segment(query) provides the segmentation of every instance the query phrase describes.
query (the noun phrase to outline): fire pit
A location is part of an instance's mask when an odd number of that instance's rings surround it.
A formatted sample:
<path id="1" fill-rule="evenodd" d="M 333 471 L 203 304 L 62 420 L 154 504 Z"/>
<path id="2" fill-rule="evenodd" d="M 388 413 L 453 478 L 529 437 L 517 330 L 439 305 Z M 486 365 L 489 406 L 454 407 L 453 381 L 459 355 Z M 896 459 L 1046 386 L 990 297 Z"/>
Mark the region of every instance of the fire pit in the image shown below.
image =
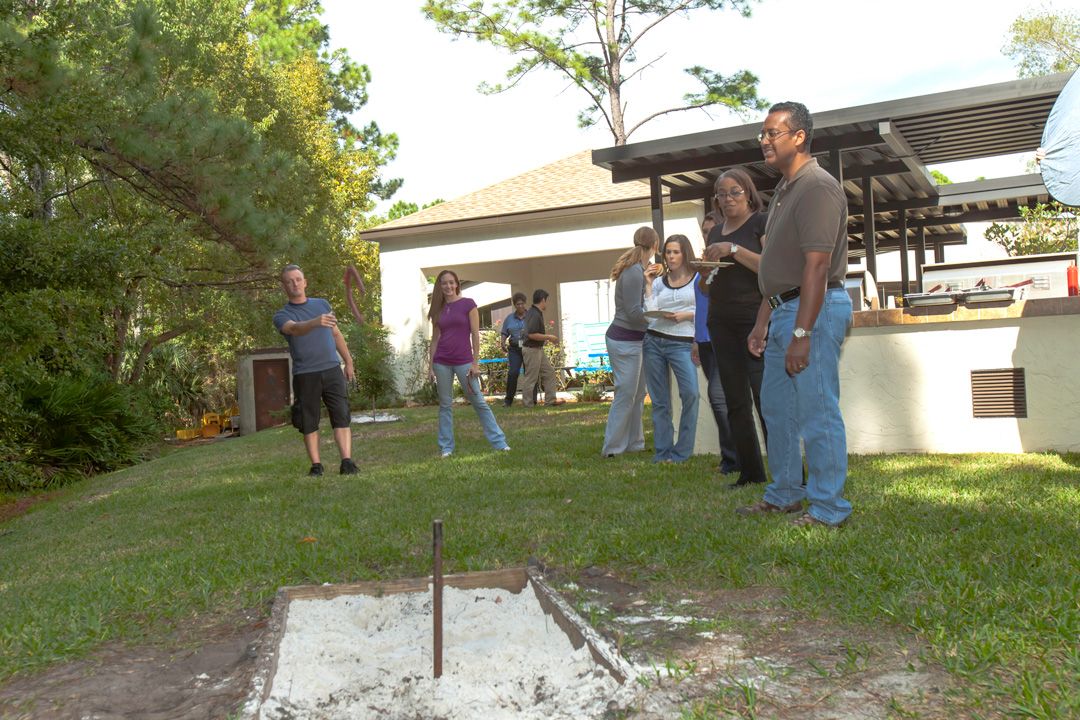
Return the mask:
<path id="1" fill-rule="evenodd" d="M 280 590 L 272 611 L 271 640 L 260 658 L 253 693 L 246 707 L 247 717 L 274 720 L 290 718 L 588 718 L 629 705 L 635 700 L 634 670 L 544 580 L 535 568 L 519 568 L 444 577 L 441 678 L 432 671 L 436 648 L 432 632 L 433 593 L 427 577 L 383 583 L 288 587 Z"/>

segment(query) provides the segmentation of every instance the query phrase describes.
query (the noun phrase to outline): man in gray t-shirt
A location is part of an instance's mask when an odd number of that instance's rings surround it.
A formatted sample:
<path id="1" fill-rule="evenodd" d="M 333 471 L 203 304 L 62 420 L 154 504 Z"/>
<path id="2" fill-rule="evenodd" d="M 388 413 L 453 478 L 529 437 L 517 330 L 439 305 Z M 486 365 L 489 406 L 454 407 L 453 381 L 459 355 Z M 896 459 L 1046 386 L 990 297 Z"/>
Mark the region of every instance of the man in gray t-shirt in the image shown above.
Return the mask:
<path id="1" fill-rule="evenodd" d="M 287 339 L 292 359 L 293 424 L 302 434 L 311 465 L 309 476 L 323 475 L 318 438 L 318 430 L 321 413 L 320 400 L 326 405 L 341 458 L 340 474 L 357 474 L 357 467 L 351 458 L 351 416 L 348 405 L 347 381 L 354 378 L 353 360 L 328 302 L 321 298 L 309 298 L 306 294 L 307 281 L 298 265 L 290 264 L 281 272 L 281 284 L 289 302 L 274 315 L 274 325 Z M 340 366 L 339 354 L 345 365 L 344 374 Z"/>
<path id="2" fill-rule="evenodd" d="M 851 505 L 842 497 L 847 471 L 845 428 L 839 405 L 839 355 L 851 317 L 851 301 L 843 285 L 847 264 L 847 202 L 842 186 L 809 155 L 814 125 L 808 111 L 802 103 L 784 102 L 771 107 L 759 138 L 766 164 L 781 172 L 783 176 L 770 202 L 758 277 L 763 300 L 756 324 L 747 341 L 751 354 L 765 357 L 761 410 L 769 431 L 768 456 L 772 479 L 761 502 L 737 509 L 741 515 L 800 512 L 794 523 L 801 526 L 820 525 L 836 527 L 850 515 Z M 800 437 L 805 447 L 809 475 L 803 487 Z M 809 500 L 809 506 L 803 514 L 803 499 Z"/>

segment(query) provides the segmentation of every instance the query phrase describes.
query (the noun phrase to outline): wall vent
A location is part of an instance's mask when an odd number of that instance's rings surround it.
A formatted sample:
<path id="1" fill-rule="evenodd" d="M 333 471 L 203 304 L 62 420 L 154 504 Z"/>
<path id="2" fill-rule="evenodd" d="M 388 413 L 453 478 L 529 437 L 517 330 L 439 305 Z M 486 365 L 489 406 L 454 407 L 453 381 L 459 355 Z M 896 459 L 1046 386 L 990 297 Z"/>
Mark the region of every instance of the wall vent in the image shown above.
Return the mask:
<path id="1" fill-rule="evenodd" d="M 971 370 L 971 381 L 973 416 L 977 418 L 1027 418 L 1027 408 L 1025 373 L 1023 368 L 1008 368 L 1006 369 Z"/>

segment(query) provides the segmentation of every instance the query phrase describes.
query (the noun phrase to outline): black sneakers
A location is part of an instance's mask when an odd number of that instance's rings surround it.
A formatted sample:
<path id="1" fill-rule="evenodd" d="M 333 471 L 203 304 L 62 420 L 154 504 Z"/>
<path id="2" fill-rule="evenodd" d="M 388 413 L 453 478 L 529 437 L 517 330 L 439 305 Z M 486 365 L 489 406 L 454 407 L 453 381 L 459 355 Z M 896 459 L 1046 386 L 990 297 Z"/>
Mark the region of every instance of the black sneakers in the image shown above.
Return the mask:
<path id="1" fill-rule="evenodd" d="M 345 475 L 352 475 L 357 474 L 359 470 L 355 463 L 350 459 L 346 458 L 341 461 L 340 468 L 340 474 Z M 308 476 L 317 477 L 324 475 L 324 469 L 322 463 L 313 463 L 308 473 Z"/>

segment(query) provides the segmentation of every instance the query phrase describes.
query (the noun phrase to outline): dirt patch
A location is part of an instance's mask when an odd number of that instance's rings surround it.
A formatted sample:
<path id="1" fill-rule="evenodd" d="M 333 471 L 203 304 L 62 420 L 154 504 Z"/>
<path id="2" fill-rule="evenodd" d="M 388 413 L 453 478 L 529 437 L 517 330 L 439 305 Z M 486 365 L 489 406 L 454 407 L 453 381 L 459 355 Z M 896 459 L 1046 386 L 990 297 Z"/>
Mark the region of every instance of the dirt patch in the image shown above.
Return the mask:
<path id="1" fill-rule="evenodd" d="M 625 709 L 627 718 L 685 718 L 751 717 L 787 720 L 866 720 L 905 717 L 960 719 L 970 716 L 957 699 L 957 684 L 945 670 L 922 661 L 925 649 L 916 639 L 884 625 L 872 628 L 797 616 L 784 606 L 782 592 L 774 588 L 752 588 L 702 593 L 633 586 L 598 568 L 588 568 L 573 581 L 566 577 L 554 581 L 582 614 L 614 642 L 636 666 L 649 669 L 635 680 L 648 689 L 647 700 L 639 707 Z"/>
<path id="2" fill-rule="evenodd" d="M 784 720 L 873 720 L 903 717 L 958 720 L 972 716 L 958 698 L 956 681 L 942 669 L 923 660 L 925 648 L 914 638 L 891 626 L 868 627 L 797 616 L 784 605 L 782 592 L 772 587 L 700 592 L 634 585 L 600 568 L 589 568 L 572 578 L 548 568 L 547 577 L 587 621 L 608 637 L 642 673 L 631 681 L 644 688 L 644 701 L 605 714 L 605 720 L 727 717 Z M 181 630 L 169 644 L 134 647 L 113 643 L 86 659 L 57 666 L 40 673 L 14 679 L 0 687 L 0 718 L 7 720 L 68 720 L 128 718 L 191 720 L 228 717 L 238 711 L 250 691 L 258 647 L 270 640 L 265 621 L 257 611 L 219 621 L 214 627 Z"/>
<path id="3" fill-rule="evenodd" d="M 24 514 L 29 511 L 32 507 L 56 497 L 58 493 L 52 492 L 19 497 L 9 502 L 0 504 L 0 523 L 7 521 Z"/>
<path id="4" fill-rule="evenodd" d="M 214 720 L 230 716 L 242 703 L 250 689 L 257 648 L 267 624 L 253 613 L 246 613 L 210 628 L 192 628 L 179 632 L 175 640 L 166 644 L 135 647 L 114 643 L 99 649 L 86 659 L 62 664 L 32 675 L 16 677 L 0 687 L 0 718 L 7 720 L 110 720 L 124 718 L 139 718 L 149 720 Z"/>

